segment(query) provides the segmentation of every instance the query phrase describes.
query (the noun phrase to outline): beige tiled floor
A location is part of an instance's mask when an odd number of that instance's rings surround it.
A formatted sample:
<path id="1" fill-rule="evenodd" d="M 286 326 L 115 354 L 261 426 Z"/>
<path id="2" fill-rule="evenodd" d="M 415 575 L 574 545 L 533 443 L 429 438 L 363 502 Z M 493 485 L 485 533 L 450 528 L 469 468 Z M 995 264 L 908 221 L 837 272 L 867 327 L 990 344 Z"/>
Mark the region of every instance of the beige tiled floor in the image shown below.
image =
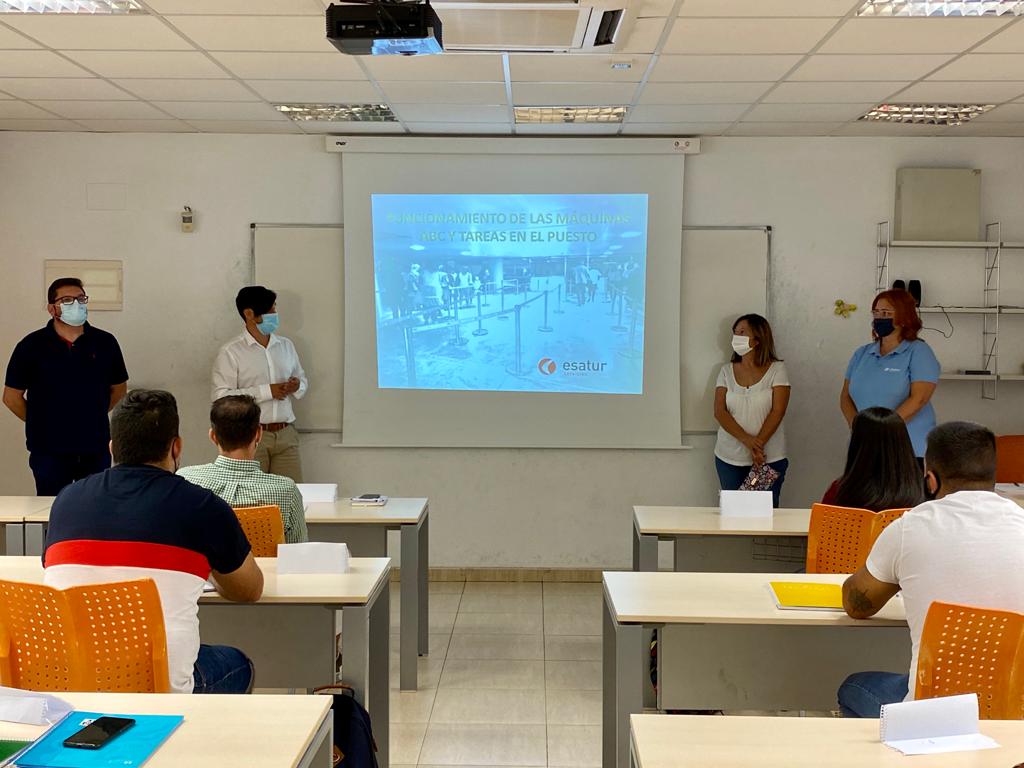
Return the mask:
<path id="1" fill-rule="evenodd" d="M 600 765 L 601 669 L 601 605 L 599 584 L 481 583 L 431 583 L 430 656 L 419 660 L 419 692 L 397 691 L 397 634 L 392 636 L 391 759 L 392 766 L 459 766 L 463 768 L 555 766 L 578 768 Z M 393 629 L 397 631 L 397 598 L 393 596 Z"/>

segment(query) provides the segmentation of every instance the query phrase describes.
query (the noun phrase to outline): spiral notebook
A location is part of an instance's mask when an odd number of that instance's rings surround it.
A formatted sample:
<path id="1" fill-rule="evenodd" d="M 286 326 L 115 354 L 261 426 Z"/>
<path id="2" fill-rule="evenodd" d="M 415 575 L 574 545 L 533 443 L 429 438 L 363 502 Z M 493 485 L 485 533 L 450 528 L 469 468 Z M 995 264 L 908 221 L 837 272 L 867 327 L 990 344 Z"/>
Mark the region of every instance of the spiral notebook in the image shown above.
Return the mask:
<path id="1" fill-rule="evenodd" d="M 135 720 L 136 724 L 98 750 L 64 747 L 63 742 L 94 720 L 109 713 L 74 711 L 50 730 L 30 748 L 16 760 L 17 768 L 135 768 L 144 764 L 149 758 L 183 721 L 183 716 L 159 715 L 115 715 Z"/>

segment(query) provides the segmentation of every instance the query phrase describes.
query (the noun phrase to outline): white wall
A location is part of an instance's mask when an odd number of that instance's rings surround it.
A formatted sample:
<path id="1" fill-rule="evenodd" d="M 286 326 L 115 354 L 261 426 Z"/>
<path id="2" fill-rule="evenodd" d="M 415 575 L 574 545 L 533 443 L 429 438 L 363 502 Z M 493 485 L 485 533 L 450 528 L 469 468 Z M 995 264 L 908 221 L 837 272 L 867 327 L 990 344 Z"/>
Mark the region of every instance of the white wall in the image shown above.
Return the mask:
<path id="1" fill-rule="evenodd" d="M 179 397 L 188 462 L 206 461 L 212 453 L 205 439 L 210 363 L 218 344 L 239 330 L 231 298 L 250 273 L 249 222 L 340 222 L 341 211 L 339 158 L 324 154 L 320 138 L 264 136 L 45 134 L 0 133 L 0 265 L 5 282 L 0 356 L 5 358 L 18 339 L 45 321 L 41 262 L 47 258 L 119 258 L 125 260 L 126 308 L 122 313 L 94 313 L 95 324 L 116 333 L 124 349 L 133 385 L 166 387 Z M 783 504 L 804 505 L 817 498 L 840 468 L 845 451 L 845 430 L 835 402 L 847 359 L 855 346 L 866 341 L 874 262 L 874 223 L 891 215 L 895 168 L 909 164 L 982 167 L 984 216 L 1004 222 L 1003 238 L 1024 240 L 1024 139 L 708 139 L 701 155 L 688 158 L 684 216 L 687 225 L 768 224 L 774 226 L 773 324 L 793 382 L 793 399 L 787 425 L 792 465 Z M 432 565 L 449 566 L 619 567 L 629 562 L 629 510 L 633 503 L 712 504 L 716 489 L 709 436 L 689 436 L 693 451 L 390 449 L 331 449 L 332 435 L 309 435 L 303 446 L 307 477 L 312 480 L 339 480 L 345 492 L 374 490 L 396 495 L 429 495 L 432 503 Z M 942 382 L 936 400 L 940 419 L 973 418 L 1004 432 L 1024 432 L 1024 384 L 1005 384 L 996 403 L 979 400 L 978 385 Z M 0 413 L 0 494 L 32 493 L 20 422 Z M 981 276 L 976 256 L 958 256 L 959 263 L 922 261 L 894 276 L 919 276 L 952 299 L 962 283 L 976 289 Z M 126 211 L 86 211 L 87 182 L 125 182 L 129 188 Z M 1006 255 L 1002 284 L 1005 303 L 1024 303 L 1024 255 Z M 1022 339 L 1002 346 L 1015 367 L 1024 363 L 1024 319 L 1003 319 L 1003 335 Z M 949 345 L 939 349 L 981 350 L 969 320 L 963 319 Z M 197 210 L 197 232 L 189 236 L 179 232 L 177 213 L 185 203 Z M 831 315 L 836 297 L 860 304 L 861 310 L 849 321 Z"/>

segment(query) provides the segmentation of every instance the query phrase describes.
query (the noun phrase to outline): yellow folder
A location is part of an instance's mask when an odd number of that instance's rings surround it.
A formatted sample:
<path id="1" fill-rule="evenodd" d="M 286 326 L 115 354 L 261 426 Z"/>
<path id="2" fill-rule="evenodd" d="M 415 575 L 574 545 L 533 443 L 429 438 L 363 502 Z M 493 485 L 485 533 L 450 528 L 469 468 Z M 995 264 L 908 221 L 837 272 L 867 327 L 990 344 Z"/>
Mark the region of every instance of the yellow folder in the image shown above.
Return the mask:
<path id="1" fill-rule="evenodd" d="M 774 581 L 769 583 L 778 608 L 785 610 L 842 610 L 842 589 L 840 584 L 805 582 L 782 582 Z"/>

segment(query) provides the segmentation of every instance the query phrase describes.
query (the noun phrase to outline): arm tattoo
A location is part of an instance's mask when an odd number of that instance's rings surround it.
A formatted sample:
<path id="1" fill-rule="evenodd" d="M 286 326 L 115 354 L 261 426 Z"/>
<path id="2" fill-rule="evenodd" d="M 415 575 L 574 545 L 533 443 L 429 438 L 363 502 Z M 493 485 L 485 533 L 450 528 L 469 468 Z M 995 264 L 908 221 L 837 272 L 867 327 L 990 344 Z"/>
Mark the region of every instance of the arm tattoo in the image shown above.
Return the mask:
<path id="1" fill-rule="evenodd" d="M 859 615 L 872 615 L 876 610 L 866 592 L 860 589 L 852 588 L 849 592 L 848 600 L 851 610 Z"/>

